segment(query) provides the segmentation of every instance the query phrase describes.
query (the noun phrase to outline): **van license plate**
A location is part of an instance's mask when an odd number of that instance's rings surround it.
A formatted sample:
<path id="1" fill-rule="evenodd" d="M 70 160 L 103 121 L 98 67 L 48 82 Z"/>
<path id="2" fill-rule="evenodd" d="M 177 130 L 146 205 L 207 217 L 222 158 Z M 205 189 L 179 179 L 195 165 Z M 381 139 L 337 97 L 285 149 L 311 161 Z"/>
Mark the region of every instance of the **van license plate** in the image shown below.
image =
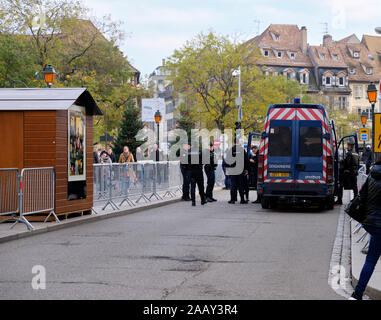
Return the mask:
<path id="1" fill-rule="evenodd" d="M 283 178 L 288 178 L 290 175 L 290 173 L 288 172 L 270 172 L 270 177 Z"/>

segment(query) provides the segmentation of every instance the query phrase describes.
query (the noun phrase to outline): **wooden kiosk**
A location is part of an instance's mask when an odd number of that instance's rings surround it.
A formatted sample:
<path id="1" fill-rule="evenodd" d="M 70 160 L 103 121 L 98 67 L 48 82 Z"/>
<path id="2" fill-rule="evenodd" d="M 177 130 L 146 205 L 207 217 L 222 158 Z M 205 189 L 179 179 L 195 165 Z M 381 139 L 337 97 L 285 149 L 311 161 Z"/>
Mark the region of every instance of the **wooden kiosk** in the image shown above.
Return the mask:
<path id="1" fill-rule="evenodd" d="M 67 215 L 73 213 L 90 213 L 93 206 L 93 115 L 103 115 L 87 88 L 68 88 L 18 89 L 0 89 L 0 140 L 2 144 L 4 153 L 0 158 L 0 168 L 18 168 L 20 172 L 24 168 L 55 167 L 55 212 L 57 216 Z"/>

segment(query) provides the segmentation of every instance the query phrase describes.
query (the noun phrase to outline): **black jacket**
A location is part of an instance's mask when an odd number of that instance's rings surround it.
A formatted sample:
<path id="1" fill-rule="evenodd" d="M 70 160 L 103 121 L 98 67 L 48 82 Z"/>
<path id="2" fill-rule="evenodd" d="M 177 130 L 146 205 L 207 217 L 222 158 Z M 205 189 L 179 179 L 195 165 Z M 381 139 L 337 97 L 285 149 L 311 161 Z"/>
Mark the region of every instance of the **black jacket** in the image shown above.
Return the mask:
<path id="1" fill-rule="evenodd" d="M 365 225 L 381 228 L 381 165 L 374 165 L 367 180 L 360 191 L 360 196 L 361 202 L 365 204 L 367 212 L 367 217 L 363 223 Z"/>
<path id="2" fill-rule="evenodd" d="M 202 158 L 202 152 L 198 149 L 194 151 L 192 150 L 188 152 L 188 169 L 192 171 L 197 171 L 201 170 L 201 172 L 203 167 Z"/>
<path id="3" fill-rule="evenodd" d="M 242 174 L 244 170 L 249 170 L 249 162 L 246 151 L 245 150 L 241 145 L 234 145 L 233 147 L 228 150 L 226 158 L 226 168 L 236 168 L 237 163 L 236 158 L 240 158 L 240 161 L 243 161 L 243 169 L 241 173 L 239 174 Z M 237 174 L 232 174 L 235 175 Z"/>
<path id="4" fill-rule="evenodd" d="M 217 166 L 217 164 L 215 162 L 215 152 L 208 149 L 209 150 L 205 150 L 205 155 L 208 156 L 209 156 L 210 160 L 209 159 L 209 164 L 206 163 L 204 168 L 206 172 L 207 171 L 211 171 L 216 170 Z"/>

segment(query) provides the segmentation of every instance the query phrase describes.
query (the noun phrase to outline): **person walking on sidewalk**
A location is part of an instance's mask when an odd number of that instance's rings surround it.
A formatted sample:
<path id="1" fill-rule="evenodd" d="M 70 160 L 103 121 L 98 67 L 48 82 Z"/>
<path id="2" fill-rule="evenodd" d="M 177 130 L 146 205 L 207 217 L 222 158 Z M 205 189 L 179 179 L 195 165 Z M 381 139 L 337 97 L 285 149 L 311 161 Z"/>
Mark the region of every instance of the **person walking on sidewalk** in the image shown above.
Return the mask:
<path id="1" fill-rule="evenodd" d="M 362 203 L 366 204 L 366 217 L 363 223 L 364 228 L 370 235 L 370 239 L 369 248 L 364 266 L 363 266 L 358 283 L 350 300 L 362 300 L 363 295 L 381 254 L 381 157 L 379 157 L 370 172 L 370 175 L 360 191 L 359 195 Z"/>
<path id="2" fill-rule="evenodd" d="M 190 164 L 188 161 L 188 154 L 191 148 L 189 144 L 184 144 L 182 149 L 180 151 L 179 149 L 180 157 L 180 168 L 183 179 L 182 192 L 183 193 L 182 198 L 183 201 L 191 201 L 190 195 L 191 173 L 190 168 Z"/>

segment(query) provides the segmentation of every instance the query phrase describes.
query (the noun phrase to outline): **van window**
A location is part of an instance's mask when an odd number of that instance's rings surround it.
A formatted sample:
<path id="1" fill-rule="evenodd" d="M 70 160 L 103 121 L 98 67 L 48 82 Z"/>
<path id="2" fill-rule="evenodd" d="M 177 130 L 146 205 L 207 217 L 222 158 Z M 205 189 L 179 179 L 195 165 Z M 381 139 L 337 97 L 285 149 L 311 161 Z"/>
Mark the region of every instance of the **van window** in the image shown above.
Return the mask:
<path id="1" fill-rule="evenodd" d="M 288 156 L 292 156 L 292 130 L 291 126 L 274 126 L 270 128 L 269 147 L 269 155 L 275 157 Z"/>
<path id="2" fill-rule="evenodd" d="M 321 127 L 316 127 L 300 126 L 299 143 L 299 157 L 321 157 L 323 148 L 322 143 L 322 131 Z"/>

